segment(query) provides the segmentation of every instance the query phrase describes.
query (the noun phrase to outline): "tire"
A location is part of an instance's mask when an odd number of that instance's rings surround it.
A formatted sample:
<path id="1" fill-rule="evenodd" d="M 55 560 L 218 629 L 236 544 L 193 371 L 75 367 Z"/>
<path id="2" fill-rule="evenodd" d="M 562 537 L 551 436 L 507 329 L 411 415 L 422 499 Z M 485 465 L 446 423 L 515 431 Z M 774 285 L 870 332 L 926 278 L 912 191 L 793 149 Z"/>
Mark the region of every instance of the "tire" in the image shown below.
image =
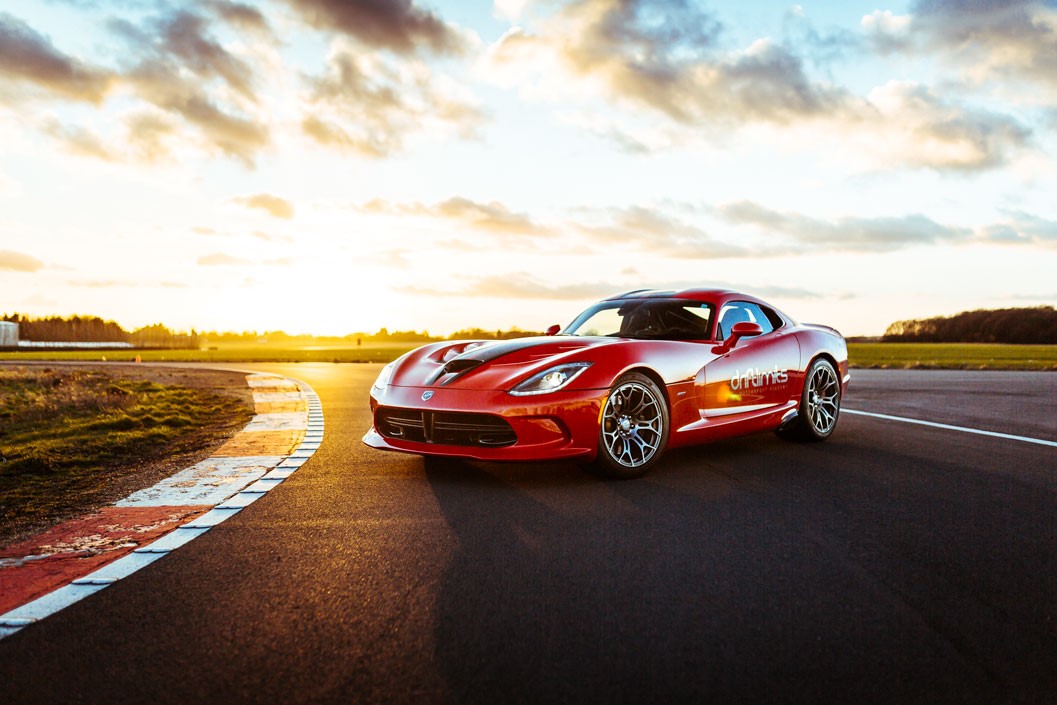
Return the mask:
<path id="1" fill-rule="evenodd" d="M 812 363 L 807 372 L 796 419 L 791 425 L 778 431 L 779 436 L 786 439 L 807 442 L 818 442 L 826 440 L 835 430 L 839 416 L 841 400 L 841 385 L 838 373 L 831 362 L 824 358 L 818 358 Z"/>
<path id="2" fill-rule="evenodd" d="M 646 473 L 658 463 L 667 445 L 670 428 L 669 413 L 665 396 L 656 383 L 646 375 L 632 372 L 624 375 L 615 382 L 603 407 L 598 439 L 599 445 L 598 454 L 591 468 L 596 473 L 609 478 L 624 479 L 638 477 Z"/>

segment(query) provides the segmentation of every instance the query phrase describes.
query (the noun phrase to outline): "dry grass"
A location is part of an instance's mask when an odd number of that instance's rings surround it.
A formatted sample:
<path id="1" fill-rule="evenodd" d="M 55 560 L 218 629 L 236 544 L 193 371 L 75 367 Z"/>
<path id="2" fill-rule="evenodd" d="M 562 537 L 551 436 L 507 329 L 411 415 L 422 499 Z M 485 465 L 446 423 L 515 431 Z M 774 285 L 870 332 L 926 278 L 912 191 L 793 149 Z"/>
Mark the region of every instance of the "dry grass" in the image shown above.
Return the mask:
<path id="1" fill-rule="evenodd" d="M 244 426 L 252 415 L 243 394 L 218 393 L 207 385 L 199 388 L 150 380 L 148 374 L 124 374 L 120 371 L 63 367 L 0 367 L 0 518 L 0 544 L 25 529 L 45 525 L 74 511 L 104 504 L 137 484 L 134 476 L 143 476 L 140 486 L 150 485 L 159 468 L 211 448 Z M 182 377 L 191 380 L 193 372 L 181 372 Z"/>

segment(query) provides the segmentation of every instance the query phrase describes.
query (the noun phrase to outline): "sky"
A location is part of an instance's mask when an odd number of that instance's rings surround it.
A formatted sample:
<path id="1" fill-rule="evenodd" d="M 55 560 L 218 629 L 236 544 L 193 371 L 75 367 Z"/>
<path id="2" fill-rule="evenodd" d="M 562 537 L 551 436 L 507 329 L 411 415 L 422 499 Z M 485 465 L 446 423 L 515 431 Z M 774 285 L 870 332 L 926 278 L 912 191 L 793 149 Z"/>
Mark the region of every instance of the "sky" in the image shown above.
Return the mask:
<path id="1" fill-rule="evenodd" d="M 594 300 L 637 288 L 726 287 L 760 296 L 797 320 L 835 325 L 846 335 L 879 335 L 891 322 L 985 308 L 1055 305 L 1057 289 L 1057 1 L 950 0 L 810 2 L 650 0 L 344 1 L 5 0 L 0 6 L 0 313 L 98 315 L 131 329 L 159 321 L 177 330 L 272 330 L 329 335 L 378 330 L 536 329 L 567 322 Z"/>

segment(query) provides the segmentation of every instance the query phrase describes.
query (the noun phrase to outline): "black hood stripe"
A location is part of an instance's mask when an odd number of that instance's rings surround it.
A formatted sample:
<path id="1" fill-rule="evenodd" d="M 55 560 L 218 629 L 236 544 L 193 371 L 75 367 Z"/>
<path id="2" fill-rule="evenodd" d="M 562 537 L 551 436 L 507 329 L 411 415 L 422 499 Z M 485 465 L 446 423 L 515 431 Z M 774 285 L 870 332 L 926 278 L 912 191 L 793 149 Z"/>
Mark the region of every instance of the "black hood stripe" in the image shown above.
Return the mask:
<path id="1" fill-rule="evenodd" d="M 524 338 L 486 344 L 463 353 L 453 358 L 450 362 L 466 360 L 484 363 L 490 362 L 500 357 L 529 348 L 552 344 L 556 342 L 555 337 L 537 338 Z"/>
<path id="2" fill-rule="evenodd" d="M 445 386 L 480 366 L 504 356 L 520 351 L 536 347 L 551 345 L 557 342 L 554 336 L 517 339 L 495 343 L 488 343 L 463 353 L 451 359 L 426 383 L 431 386 L 435 384 L 440 380 L 440 386 Z M 570 349 L 577 347 L 573 345 Z"/>

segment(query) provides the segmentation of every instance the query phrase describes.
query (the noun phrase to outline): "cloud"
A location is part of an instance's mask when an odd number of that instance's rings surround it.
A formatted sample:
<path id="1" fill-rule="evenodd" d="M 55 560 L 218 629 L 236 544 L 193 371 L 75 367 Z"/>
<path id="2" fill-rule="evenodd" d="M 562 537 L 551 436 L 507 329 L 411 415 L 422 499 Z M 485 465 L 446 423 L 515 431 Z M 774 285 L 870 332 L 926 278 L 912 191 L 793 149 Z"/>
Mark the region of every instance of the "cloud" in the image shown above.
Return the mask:
<path id="1" fill-rule="evenodd" d="M 161 161 L 170 155 L 170 141 L 177 135 L 177 127 L 163 113 L 143 111 L 126 117 L 125 122 L 127 133 L 127 143 L 140 159 L 149 163 Z"/>
<path id="2" fill-rule="evenodd" d="M 73 286 L 99 289 L 118 288 L 124 288 L 141 289 L 147 287 L 176 288 L 190 288 L 186 283 L 125 280 L 88 280 L 86 281 L 74 281 L 69 283 Z"/>
<path id="3" fill-rule="evenodd" d="M 115 120 L 108 114 L 108 123 L 125 128 L 104 136 L 91 134 L 86 124 L 59 127 L 40 124 L 40 129 L 74 153 L 111 160 L 156 163 L 198 151 L 227 156 L 253 169 L 261 152 L 272 145 L 273 106 L 262 107 L 259 70 L 274 58 L 276 71 L 285 71 L 278 54 L 264 54 L 279 43 L 264 12 L 254 5 L 236 0 L 202 0 L 194 4 L 148 3 L 148 14 L 126 13 L 105 22 L 117 67 L 100 69 L 60 52 L 49 39 L 18 19 L 0 12 L 0 91 L 7 102 L 39 93 L 103 105 L 114 94 L 129 108 Z M 463 86 L 437 72 L 416 54 L 419 46 L 440 54 L 457 53 L 464 39 L 457 29 L 406 0 L 352 3 L 319 1 L 289 3 L 312 26 L 339 33 L 323 73 L 289 77 L 303 80 L 307 89 L 297 122 L 303 135 L 321 145 L 372 157 L 383 157 L 404 150 L 408 136 L 439 131 L 475 139 L 485 117 Z"/>
<path id="4" fill-rule="evenodd" d="M 550 227 L 540 224 L 524 213 L 513 212 L 505 205 L 496 201 L 485 203 L 477 202 L 461 197 L 454 197 L 432 205 L 426 205 L 419 203 L 394 203 L 377 199 L 356 207 L 358 211 L 369 214 L 394 215 L 406 215 L 454 221 L 462 225 L 495 234 L 545 236 L 553 235 L 553 231 Z"/>
<path id="5" fill-rule="evenodd" d="M 410 287 L 408 292 L 416 295 L 450 297 L 477 297 L 546 300 L 573 300 L 596 299 L 615 294 L 613 282 L 581 283 L 561 285 L 553 285 L 542 283 L 526 273 L 512 273 L 503 275 L 475 278 L 459 289 L 446 290 L 423 287 Z"/>
<path id="6" fill-rule="evenodd" d="M 112 33 L 128 45 L 130 61 L 121 79 L 132 88 L 138 97 L 160 110 L 197 129 L 206 148 L 237 159 L 250 168 L 254 165 L 257 153 L 270 143 L 268 127 L 246 113 L 259 102 L 254 90 L 256 82 L 250 65 L 232 54 L 210 35 L 208 19 L 188 11 L 179 10 L 167 15 L 151 18 L 143 29 L 125 20 L 111 20 L 108 25 Z M 144 154 L 155 160 L 165 151 L 160 137 L 172 132 L 162 118 L 155 117 L 154 121 L 130 125 L 130 134 Z"/>
<path id="7" fill-rule="evenodd" d="M 369 1 L 327 0 L 287 0 L 287 4 L 306 22 L 316 29 L 339 32 L 375 49 L 385 49 L 401 54 L 411 54 L 424 47 L 437 54 L 459 54 L 466 49 L 466 40 L 456 27 L 447 23 L 434 13 L 417 6 L 413 0 L 373 0 Z"/>
<path id="8" fill-rule="evenodd" d="M 112 161 L 159 162 L 185 152 L 188 145 L 232 157 L 252 168 L 258 153 L 271 142 L 267 125 L 253 115 L 257 110 L 256 79 L 253 67 L 212 36 L 211 19 L 194 11 L 157 4 L 162 13 L 134 22 L 124 19 L 110 19 L 105 25 L 110 37 L 123 46 L 110 48 L 118 57 L 117 68 L 94 67 L 57 49 L 48 38 L 11 15 L 0 13 L 0 87 L 5 101 L 16 101 L 42 91 L 50 97 L 81 101 L 103 106 L 118 100 L 131 107 L 117 118 L 107 113 L 106 123 L 125 126 L 124 134 L 95 135 L 86 124 L 59 124 L 53 117 L 32 118 L 38 129 L 75 154 Z M 226 0 L 208 0 L 201 5 L 240 31 L 263 31 L 267 21 L 255 8 Z"/>
<path id="9" fill-rule="evenodd" d="M 815 79 L 807 69 L 805 55 L 822 64 L 851 51 L 897 51 L 914 31 L 913 18 L 879 11 L 863 18 L 860 36 L 841 30 L 819 32 L 798 7 L 786 14 L 784 28 L 788 44 L 762 37 L 732 51 L 721 21 L 694 3 L 657 0 L 574 0 L 530 27 L 514 27 L 488 49 L 485 72 L 502 85 L 515 86 L 532 97 L 580 102 L 567 121 L 613 142 L 626 153 L 645 154 L 703 140 L 723 142 L 734 132 L 756 127 L 755 137 L 766 136 L 784 148 L 808 142 L 799 138 L 810 131 L 810 140 L 836 146 L 842 159 L 853 158 L 881 168 L 924 168 L 945 171 L 976 172 L 1002 167 L 1031 146 L 1032 132 L 1024 121 L 999 111 L 980 109 L 960 95 L 912 82 L 889 82 L 861 96 L 835 83 Z M 591 99 L 600 96 L 618 110 L 598 110 Z M 652 123 L 642 124 L 643 116 L 653 116 Z"/>
<path id="10" fill-rule="evenodd" d="M 1057 220 L 1050 220 L 1026 212 L 1013 210 L 1005 212 L 1006 218 L 1002 221 L 981 227 L 976 233 L 976 240 L 989 244 L 1040 246 L 1050 248 L 1057 248 Z"/>
<path id="11" fill-rule="evenodd" d="M 302 132 L 319 144 L 375 158 L 384 157 L 402 150 L 408 135 L 431 130 L 456 133 L 465 138 L 474 137 L 485 117 L 460 87 L 438 75 L 424 63 L 412 60 L 396 61 L 379 53 L 366 52 L 338 43 L 329 56 L 325 73 L 307 79 L 311 90 L 306 113 L 301 122 Z"/>
<path id="12" fill-rule="evenodd" d="M 293 264 L 292 258 L 287 257 L 259 260 L 255 260 L 222 253 L 214 253 L 202 256 L 197 259 L 197 264 L 201 266 L 288 266 Z"/>
<path id="13" fill-rule="evenodd" d="M 0 13 L 0 78 L 28 83 L 63 98 L 98 104 L 102 101 L 113 83 L 113 75 L 105 69 L 87 64 L 58 50 L 47 37 L 37 32 L 23 21 L 6 13 Z"/>
<path id="14" fill-rule="evenodd" d="M 910 82 L 890 82 L 873 90 L 868 96 L 869 104 L 879 114 L 867 117 L 870 141 L 879 148 L 878 157 L 892 163 L 959 171 L 978 171 L 1001 166 L 1009 162 L 1012 156 L 1030 145 L 1032 131 L 1012 117 L 984 110 L 971 109 L 945 101 L 924 85 Z M 855 124 L 849 124 L 846 129 L 855 130 Z"/>
<path id="15" fill-rule="evenodd" d="M 761 297 L 804 300 L 824 298 L 831 295 L 796 287 L 788 287 L 779 285 L 759 286 L 746 286 L 716 282 L 712 280 L 706 285 L 699 281 L 665 281 L 625 283 L 617 283 L 611 280 L 570 284 L 551 284 L 545 283 L 524 272 L 514 272 L 506 274 L 474 278 L 459 289 L 411 288 L 408 292 L 417 295 L 447 297 L 474 297 L 570 301 L 597 300 L 613 296 L 632 289 L 646 288 L 677 291 L 698 288 L 714 288 L 748 292 Z"/>
<path id="16" fill-rule="evenodd" d="M 251 67 L 226 49 L 209 34 L 209 19 L 188 10 L 176 10 L 170 14 L 152 18 L 146 24 L 145 28 L 138 27 L 125 20 L 112 20 L 109 24 L 111 31 L 128 43 L 142 63 L 156 70 L 167 69 L 178 75 L 173 69 L 181 68 L 203 80 L 219 79 L 243 98 L 255 103 L 256 97 L 253 90 L 254 78 Z"/>
<path id="17" fill-rule="evenodd" d="M 999 79 L 1015 75 L 1057 87 L 1057 10 L 1053 3 L 1028 0 L 975 0 L 971 2 L 951 0 L 919 0 L 913 8 L 914 28 L 931 42 L 940 44 L 957 59 L 965 62 L 991 77 Z"/>
<path id="18" fill-rule="evenodd" d="M 657 112 L 682 125 L 736 125 L 747 121 L 778 124 L 842 111 L 848 98 L 845 91 L 809 80 L 800 58 L 786 48 L 763 38 L 736 52 L 720 51 L 719 41 L 723 27 L 712 15 L 699 9 L 695 3 L 660 0 L 580 0 L 564 6 L 535 33 L 515 27 L 489 50 L 489 64 L 501 76 L 511 72 L 519 83 L 525 75 L 535 75 L 539 81 L 553 81 L 554 68 L 576 83 L 598 86 L 606 96 L 624 104 Z"/>
<path id="19" fill-rule="evenodd" d="M 776 211 L 750 201 L 740 201 L 719 206 L 712 209 L 715 215 L 733 225 L 754 227 L 768 234 L 780 236 L 793 242 L 795 248 L 805 251 L 823 250 L 828 251 L 879 252 L 898 250 L 917 245 L 968 241 L 972 235 L 971 229 L 940 224 L 923 215 L 917 214 L 901 216 L 865 218 L 857 217 L 844 217 L 826 220 L 796 213 Z"/>
<path id="20" fill-rule="evenodd" d="M 691 281 L 684 280 L 668 281 L 662 281 L 650 287 L 655 289 L 678 291 L 688 289 L 713 288 L 747 293 L 765 299 L 788 299 L 805 300 L 828 299 L 837 296 L 842 299 L 855 298 L 850 294 L 841 294 L 825 293 L 800 287 L 795 287 L 779 285 L 766 285 L 726 282 L 710 278 L 706 284 L 699 280 Z"/>
<path id="21" fill-rule="evenodd" d="M 975 83 L 992 82 L 998 84 L 1012 80 L 1022 80 L 1057 89 L 1057 7 L 1048 0 L 917 0 L 906 16 L 877 11 L 863 18 L 862 25 L 875 50 L 881 53 L 902 52 L 939 56 L 960 66 L 964 77 Z"/>
<path id="22" fill-rule="evenodd" d="M 67 151 L 77 155 L 95 158 L 105 161 L 116 161 L 118 157 L 105 143 L 101 137 L 87 128 L 76 125 L 63 125 L 57 119 L 51 118 L 44 121 L 41 127 L 42 131 L 53 138 L 65 147 Z"/>
<path id="23" fill-rule="evenodd" d="M 875 10 L 872 14 L 863 16 L 860 23 L 867 42 L 875 52 L 884 55 L 908 49 L 910 45 L 910 33 L 913 18 L 909 15 L 897 15 L 888 10 Z"/>
<path id="24" fill-rule="evenodd" d="M 256 195 L 232 199 L 232 202 L 240 204 L 250 208 L 262 210 L 276 218 L 285 219 L 291 219 L 295 212 L 294 207 L 288 200 L 269 194 L 256 194 Z"/>
<path id="25" fill-rule="evenodd" d="M 276 242 L 291 243 L 295 240 L 293 237 L 286 235 L 278 235 L 267 233 L 260 231 L 252 231 L 251 235 L 255 238 L 268 242 Z"/>
<path id="26" fill-rule="evenodd" d="M 607 213 L 607 222 L 600 224 L 579 224 L 574 227 L 595 246 L 631 246 L 655 255 L 686 259 L 709 259 L 747 256 L 750 252 L 745 248 L 715 239 L 704 230 L 694 225 L 684 222 L 657 209 L 639 206 L 620 209 L 610 209 Z"/>
<path id="27" fill-rule="evenodd" d="M 204 6 L 210 9 L 218 16 L 233 26 L 269 39 L 275 39 L 271 26 L 262 12 L 252 5 L 226 0 L 206 0 Z"/>
<path id="28" fill-rule="evenodd" d="M 202 256 L 197 259 L 197 264 L 201 266 L 231 266 L 250 265 L 255 263 L 251 260 L 223 253 L 214 253 Z"/>
<path id="29" fill-rule="evenodd" d="M 22 272 L 35 272 L 45 267 L 43 262 L 29 255 L 8 250 L 0 250 L 0 270 L 8 270 Z"/>

